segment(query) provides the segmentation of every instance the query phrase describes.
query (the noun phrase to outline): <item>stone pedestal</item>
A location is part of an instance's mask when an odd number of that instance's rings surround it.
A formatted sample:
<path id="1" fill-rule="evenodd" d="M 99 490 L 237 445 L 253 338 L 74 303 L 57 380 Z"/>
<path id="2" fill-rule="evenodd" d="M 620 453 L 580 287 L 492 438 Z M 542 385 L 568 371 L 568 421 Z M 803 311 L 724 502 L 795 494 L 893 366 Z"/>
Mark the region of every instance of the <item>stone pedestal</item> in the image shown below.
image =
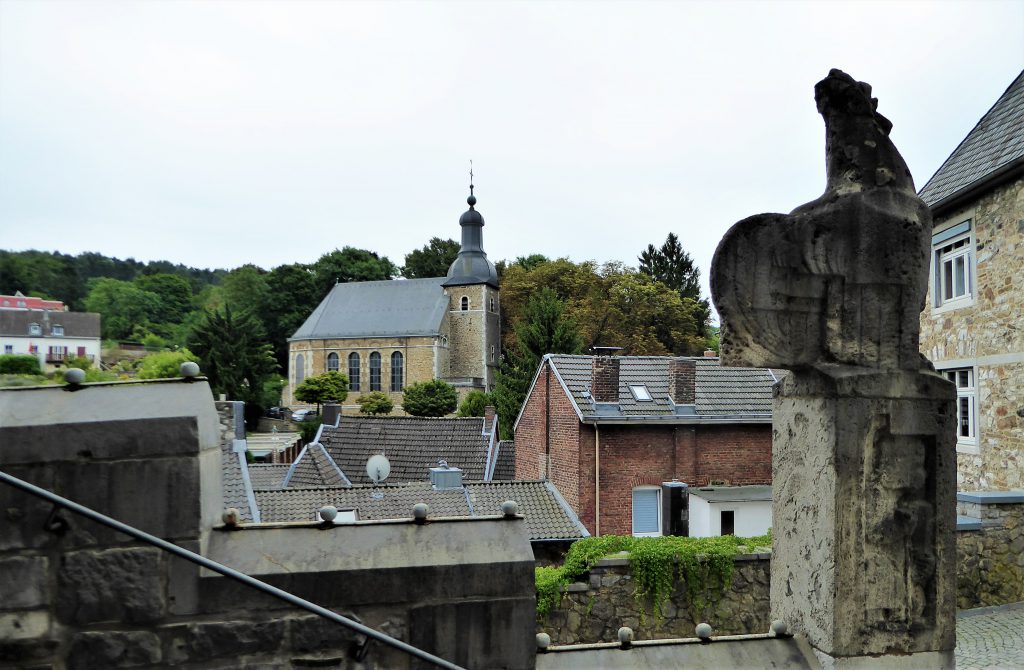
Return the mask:
<path id="1" fill-rule="evenodd" d="M 928 667 L 952 667 L 955 642 L 956 557 L 955 544 L 955 389 L 940 376 L 927 372 L 820 366 L 792 373 L 779 386 L 774 400 L 772 614 L 806 635 L 826 667 L 867 667 L 915 667 L 924 661 Z"/>

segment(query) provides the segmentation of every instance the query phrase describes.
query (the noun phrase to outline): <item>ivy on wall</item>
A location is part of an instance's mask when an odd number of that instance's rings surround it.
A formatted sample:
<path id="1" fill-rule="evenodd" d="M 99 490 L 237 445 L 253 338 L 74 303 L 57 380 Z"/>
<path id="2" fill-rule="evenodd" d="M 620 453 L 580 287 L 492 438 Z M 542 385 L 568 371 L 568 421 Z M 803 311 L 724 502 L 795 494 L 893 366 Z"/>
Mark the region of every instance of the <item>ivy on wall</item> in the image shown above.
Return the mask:
<path id="1" fill-rule="evenodd" d="M 747 538 L 728 536 L 697 538 L 672 536 L 658 537 L 607 536 L 584 538 L 572 544 L 561 567 L 536 567 L 537 616 L 542 620 L 560 600 L 563 588 L 583 576 L 603 558 L 622 553 L 629 559 L 636 586 L 635 595 L 638 601 L 649 601 L 654 614 L 658 619 L 678 580 L 685 584 L 690 606 L 699 611 L 717 602 L 731 585 L 735 558 L 740 553 L 753 552 L 757 547 L 771 547 L 771 530 L 766 535 Z"/>

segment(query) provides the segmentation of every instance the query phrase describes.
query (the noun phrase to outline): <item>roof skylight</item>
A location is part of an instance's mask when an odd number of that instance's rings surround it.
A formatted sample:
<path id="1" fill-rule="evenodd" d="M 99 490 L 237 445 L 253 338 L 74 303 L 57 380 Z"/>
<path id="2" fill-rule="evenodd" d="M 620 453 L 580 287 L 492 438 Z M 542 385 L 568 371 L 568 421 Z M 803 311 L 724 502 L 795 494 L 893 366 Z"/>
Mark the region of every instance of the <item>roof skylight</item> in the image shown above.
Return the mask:
<path id="1" fill-rule="evenodd" d="M 630 385 L 629 387 L 634 397 L 638 401 L 651 401 L 652 397 L 646 386 L 642 384 Z"/>

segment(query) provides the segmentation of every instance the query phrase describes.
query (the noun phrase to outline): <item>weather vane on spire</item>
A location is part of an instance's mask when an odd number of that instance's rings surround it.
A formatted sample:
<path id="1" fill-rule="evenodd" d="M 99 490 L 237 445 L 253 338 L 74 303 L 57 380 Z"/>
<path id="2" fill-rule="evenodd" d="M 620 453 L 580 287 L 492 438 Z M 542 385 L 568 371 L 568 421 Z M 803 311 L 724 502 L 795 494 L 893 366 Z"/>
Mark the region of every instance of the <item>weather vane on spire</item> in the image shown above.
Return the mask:
<path id="1" fill-rule="evenodd" d="M 470 161 L 470 173 L 469 171 L 470 179 L 470 184 L 471 196 L 473 193 L 474 186 L 473 183 L 474 174 L 473 171 L 473 162 L 471 158 Z"/>

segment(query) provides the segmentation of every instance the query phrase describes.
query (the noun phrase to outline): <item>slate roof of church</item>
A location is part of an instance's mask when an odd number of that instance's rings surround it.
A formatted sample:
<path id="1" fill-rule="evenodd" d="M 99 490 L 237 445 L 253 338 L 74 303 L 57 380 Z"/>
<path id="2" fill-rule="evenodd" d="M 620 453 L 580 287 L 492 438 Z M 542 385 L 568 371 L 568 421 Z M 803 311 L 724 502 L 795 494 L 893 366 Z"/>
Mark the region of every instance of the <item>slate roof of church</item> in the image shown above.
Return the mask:
<path id="1" fill-rule="evenodd" d="M 670 401 L 668 370 L 670 358 L 653 356 L 619 357 L 619 395 L 617 405 L 596 406 L 590 397 L 593 356 L 559 355 L 546 356 L 570 395 L 583 420 L 603 418 L 634 418 L 638 420 L 657 418 L 685 418 Z M 771 369 L 722 367 L 717 358 L 699 357 L 694 359 L 696 363 L 695 397 L 695 413 L 690 415 L 694 421 L 711 418 L 770 419 L 772 410 L 772 387 L 777 380 Z M 646 386 L 651 396 L 652 401 L 638 401 L 628 387 L 641 384 Z"/>
<path id="2" fill-rule="evenodd" d="M 419 279 L 337 283 L 289 340 L 372 337 L 429 336 L 438 334 L 443 317 L 448 308 L 448 299 L 442 287 L 445 277 Z"/>
<path id="3" fill-rule="evenodd" d="M 516 501 L 525 520 L 531 540 L 571 540 L 585 537 L 589 534 L 550 481 L 465 482 L 462 489 L 435 490 L 422 476 L 420 482 L 374 486 L 303 488 L 255 491 L 263 522 L 314 521 L 319 507 L 331 504 L 340 510 L 357 509 L 359 520 L 405 519 L 412 517 L 412 506 L 421 502 L 427 503 L 430 517 L 454 516 L 461 517 L 501 514 L 500 504 L 508 499 Z M 372 494 L 376 491 L 384 494 L 382 498 L 376 500 Z"/>
<path id="4" fill-rule="evenodd" d="M 413 482 L 426 480 L 430 467 L 436 467 L 439 460 L 445 460 L 450 466 L 462 468 L 466 480 L 483 480 L 490 439 L 490 433 L 484 434 L 484 418 L 369 417 L 344 415 L 336 427 L 324 425 L 319 439 L 333 459 L 353 484 L 371 484 L 365 472 L 366 463 L 370 456 L 382 453 L 389 459 L 391 466 L 389 482 Z"/>
<path id="5" fill-rule="evenodd" d="M 941 206 L 966 193 L 972 187 L 1008 171 L 1024 165 L 1024 72 L 1023 70 L 920 191 L 920 197 L 931 207 Z"/>

